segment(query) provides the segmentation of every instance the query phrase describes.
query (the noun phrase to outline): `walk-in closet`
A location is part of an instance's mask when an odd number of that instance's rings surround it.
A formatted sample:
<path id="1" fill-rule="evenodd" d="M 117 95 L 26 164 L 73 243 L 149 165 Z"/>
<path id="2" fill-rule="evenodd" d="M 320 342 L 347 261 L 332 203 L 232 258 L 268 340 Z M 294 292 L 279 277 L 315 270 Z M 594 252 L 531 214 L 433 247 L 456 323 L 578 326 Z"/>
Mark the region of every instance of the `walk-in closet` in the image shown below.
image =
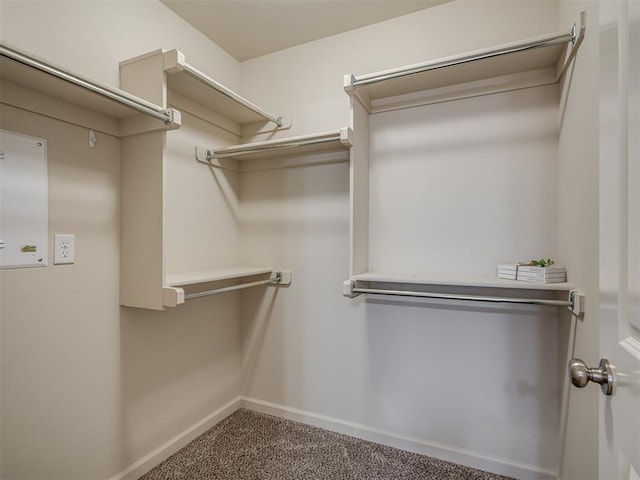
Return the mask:
<path id="1" fill-rule="evenodd" d="M 0 193 L 1 479 L 118 480 L 184 478 L 430 478 L 604 479 L 639 468 L 637 395 L 631 386 L 640 321 L 635 324 L 636 252 L 637 138 L 638 6 L 632 0 L 332 1 L 73 1 L 27 2 L 0 0 Z M 619 313 L 616 334 L 607 326 L 608 304 Z M 540 275 L 525 263 L 540 260 Z M 513 265 L 515 279 L 499 278 Z"/>

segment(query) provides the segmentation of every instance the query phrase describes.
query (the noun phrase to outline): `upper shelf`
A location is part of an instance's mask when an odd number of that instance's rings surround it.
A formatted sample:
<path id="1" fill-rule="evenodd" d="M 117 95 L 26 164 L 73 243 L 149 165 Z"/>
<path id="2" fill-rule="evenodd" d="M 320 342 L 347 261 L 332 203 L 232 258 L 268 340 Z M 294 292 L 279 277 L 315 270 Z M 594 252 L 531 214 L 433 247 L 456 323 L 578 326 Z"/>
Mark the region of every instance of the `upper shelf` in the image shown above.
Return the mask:
<path id="1" fill-rule="evenodd" d="M 262 160 L 286 156 L 312 154 L 330 152 L 338 150 L 348 149 L 351 145 L 351 129 L 345 127 L 339 130 L 266 141 L 238 145 L 212 150 L 206 150 L 206 160 L 229 158 L 240 161 L 257 160 Z"/>
<path id="2" fill-rule="evenodd" d="M 165 106 L 170 105 L 242 137 L 287 128 L 282 117 L 269 113 L 189 64 L 185 60 L 184 54 L 178 50 L 159 49 L 120 62 L 120 87 L 153 103 Z"/>
<path id="3" fill-rule="evenodd" d="M 402 67 L 368 74 L 345 76 L 344 88 L 349 95 L 357 97 L 372 113 L 376 110 L 376 100 L 462 84 L 468 84 L 466 88 L 476 88 L 479 81 L 536 71 L 544 83 L 553 83 L 558 81 L 575 52 L 584 35 L 585 25 L 585 16 L 583 11 L 579 28 L 574 24 L 569 32 L 559 32 L 525 40 Z M 539 73 L 545 70 L 545 76 Z"/>
<path id="4" fill-rule="evenodd" d="M 167 82 L 169 93 L 176 92 L 188 98 L 241 124 L 263 121 L 273 122 L 278 127 L 283 126 L 283 118 L 269 113 L 221 84 L 187 63 L 183 53 L 175 49 L 163 53 L 164 70 L 167 74 Z"/>
<path id="5" fill-rule="evenodd" d="M 0 43 L 0 79 L 5 81 L 84 108 L 117 119 L 127 119 L 127 123 L 120 129 L 109 133 L 123 136 L 128 134 L 139 133 L 139 129 L 130 125 L 138 113 L 161 121 L 156 128 L 178 128 L 180 123 L 179 113 L 171 109 L 167 109 L 122 90 L 69 71 L 12 47 Z"/>

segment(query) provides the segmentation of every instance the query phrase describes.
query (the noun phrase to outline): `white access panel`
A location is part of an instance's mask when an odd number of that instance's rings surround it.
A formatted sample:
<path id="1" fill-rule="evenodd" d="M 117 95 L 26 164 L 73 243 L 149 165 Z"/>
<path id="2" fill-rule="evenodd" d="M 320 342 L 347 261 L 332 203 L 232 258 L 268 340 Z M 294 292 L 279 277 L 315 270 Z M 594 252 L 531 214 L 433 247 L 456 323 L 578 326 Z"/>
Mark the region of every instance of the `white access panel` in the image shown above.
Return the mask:
<path id="1" fill-rule="evenodd" d="M 46 266 L 48 262 L 48 209 L 47 150 L 46 140 L 0 130 L 0 268 L 14 268 Z"/>

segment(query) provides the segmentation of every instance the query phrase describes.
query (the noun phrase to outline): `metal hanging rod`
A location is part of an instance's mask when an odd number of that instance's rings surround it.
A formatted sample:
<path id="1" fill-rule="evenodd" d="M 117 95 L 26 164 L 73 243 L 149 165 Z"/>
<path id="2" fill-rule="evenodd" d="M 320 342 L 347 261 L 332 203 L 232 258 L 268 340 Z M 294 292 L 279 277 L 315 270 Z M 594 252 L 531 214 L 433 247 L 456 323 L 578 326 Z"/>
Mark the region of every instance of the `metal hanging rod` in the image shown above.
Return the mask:
<path id="1" fill-rule="evenodd" d="M 513 44 L 490 50 L 486 50 L 480 53 L 464 54 L 440 61 L 422 63 L 413 66 L 358 76 L 352 75 L 351 80 L 351 85 L 354 89 L 358 87 L 439 69 L 518 52 L 561 44 L 570 43 L 575 44 L 577 36 L 577 26 L 574 24 L 570 32 L 565 34 L 554 34 L 539 38 L 525 43 Z"/>
<path id="2" fill-rule="evenodd" d="M 448 294 L 421 292 L 377 289 L 354 287 L 352 293 L 376 294 L 402 296 L 418 297 L 438 299 L 460 300 L 499 303 L 534 304 L 539 305 L 561 307 L 572 307 L 573 303 L 571 301 L 540 299 L 503 297 L 481 296 Z"/>
<path id="3" fill-rule="evenodd" d="M 226 287 L 200 292 L 185 294 L 185 300 L 189 300 L 209 296 L 215 295 L 238 290 L 259 286 L 273 284 L 278 284 L 282 283 L 283 277 L 282 272 L 276 272 L 275 277 L 269 279 L 247 283 Z"/>
<path id="4" fill-rule="evenodd" d="M 341 136 L 339 132 L 333 135 L 321 138 L 284 143 L 275 143 L 271 146 L 262 144 L 258 144 L 254 146 L 248 146 L 240 150 L 233 152 L 206 150 L 206 160 L 219 159 L 223 158 L 243 156 L 245 155 L 263 153 L 296 148 L 306 146 L 335 142 L 341 140 Z"/>
<path id="5" fill-rule="evenodd" d="M 204 84 L 237 103 L 238 103 L 262 117 L 277 125 L 278 127 L 282 127 L 284 123 L 283 117 L 275 117 L 254 104 L 243 98 L 190 65 L 184 62 L 181 66 L 183 72 L 198 81 Z"/>
<path id="6" fill-rule="evenodd" d="M 39 71 L 79 87 L 145 115 L 161 120 L 168 125 L 173 124 L 173 111 L 170 109 L 160 109 L 156 106 L 121 90 L 105 85 L 100 84 L 96 82 L 65 71 L 57 67 L 35 58 L 29 56 L 13 48 L 0 44 L 0 55 L 21 64 L 35 69 Z"/>

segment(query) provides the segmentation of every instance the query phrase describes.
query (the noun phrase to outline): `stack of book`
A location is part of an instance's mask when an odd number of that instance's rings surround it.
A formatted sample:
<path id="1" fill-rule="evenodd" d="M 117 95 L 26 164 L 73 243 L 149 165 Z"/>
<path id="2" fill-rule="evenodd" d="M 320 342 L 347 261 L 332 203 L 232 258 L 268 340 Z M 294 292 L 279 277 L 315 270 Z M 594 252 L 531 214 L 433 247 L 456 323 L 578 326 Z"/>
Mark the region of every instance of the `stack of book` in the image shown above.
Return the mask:
<path id="1" fill-rule="evenodd" d="M 499 264 L 497 270 L 498 278 L 536 283 L 560 283 L 566 281 L 566 268 L 559 266 L 542 267 L 518 264 Z"/>

